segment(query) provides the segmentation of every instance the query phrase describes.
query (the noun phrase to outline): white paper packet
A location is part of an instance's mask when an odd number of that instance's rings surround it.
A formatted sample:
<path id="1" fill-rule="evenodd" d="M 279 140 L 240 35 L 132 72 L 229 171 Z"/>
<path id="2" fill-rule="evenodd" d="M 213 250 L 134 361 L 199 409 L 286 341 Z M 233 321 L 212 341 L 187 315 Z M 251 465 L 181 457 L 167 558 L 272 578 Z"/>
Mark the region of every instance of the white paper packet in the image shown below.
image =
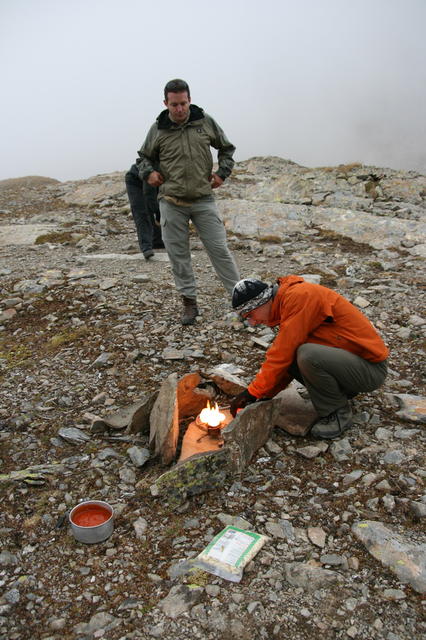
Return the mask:
<path id="1" fill-rule="evenodd" d="M 192 562 L 193 565 L 207 572 L 218 576 L 224 579 L 235 582 L 240 582 L 242 578 L 244 569 L 248 563 L 259 551 L 269 538 L 266 536 L 232 526 L 226 526 Z"/>

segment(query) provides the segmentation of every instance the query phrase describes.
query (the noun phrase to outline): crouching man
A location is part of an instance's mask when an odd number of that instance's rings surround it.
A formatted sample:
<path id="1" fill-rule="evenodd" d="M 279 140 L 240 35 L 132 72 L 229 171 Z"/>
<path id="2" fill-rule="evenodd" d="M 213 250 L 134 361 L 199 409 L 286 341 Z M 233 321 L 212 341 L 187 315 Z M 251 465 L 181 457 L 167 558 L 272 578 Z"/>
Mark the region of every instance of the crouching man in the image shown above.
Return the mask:
<path id="1" fill-rule="evenodd" d="M 380 336 L 366 316 L 341 295 L 323 286 L 309 283 L 299 276 L 278 277 L 277 284 L 270 286 L 266 283 L 255 279 L 241 279 L 234 287 L 232 301 L 233 308 L 252 326 L 263 324 L 272 327 L 279 326 L 279 332 L 266 354 L 266 358 L 254 379 L 247 388 L 231 401 L 231 412 L 234 418 L 238 410 L 257 400 L 271 398 L 287 386 L 295 378 L 305 386 L 320 419 L 312 426 L 311 435 L 317 438 L 335 439 L 352 426 L 352 413 L 348 400 L 360 392 L 367 392 L 379 388 L 386 378 L 388 350 Z"/>

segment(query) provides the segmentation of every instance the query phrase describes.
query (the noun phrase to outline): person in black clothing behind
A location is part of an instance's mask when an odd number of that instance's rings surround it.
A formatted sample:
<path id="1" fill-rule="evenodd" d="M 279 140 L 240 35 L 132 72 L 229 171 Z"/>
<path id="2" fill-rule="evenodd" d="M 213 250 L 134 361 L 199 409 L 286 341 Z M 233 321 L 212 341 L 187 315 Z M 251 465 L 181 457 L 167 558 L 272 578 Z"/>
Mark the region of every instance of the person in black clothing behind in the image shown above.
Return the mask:
<path id="1" fill-rule="evenodd" d="M 125 183 L 132 214 L 136 228 L 140 250 L 143 254 L 145 259 L 148 260 L 154 256 L 154 249 L 164 248 L 161 233 L 161 227 L 159 221 L 160 215 L 157 197 L 158 189 L 150 185 L 145 181 L 142 182 L 139 178 L 137 165 L 133 164 L 125 176 Z"/>

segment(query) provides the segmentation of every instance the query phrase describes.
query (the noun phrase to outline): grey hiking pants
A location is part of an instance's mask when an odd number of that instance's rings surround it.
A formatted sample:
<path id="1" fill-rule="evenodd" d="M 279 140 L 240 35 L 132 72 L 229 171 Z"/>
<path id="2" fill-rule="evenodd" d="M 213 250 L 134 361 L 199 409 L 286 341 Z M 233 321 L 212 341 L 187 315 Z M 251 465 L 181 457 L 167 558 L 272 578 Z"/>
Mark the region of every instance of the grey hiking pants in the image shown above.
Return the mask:
<path id="1" fill-rule="evenodd" d="M 372 363 L 354 354 L 342 349 L 311 343 L 305 343 L 298 348 L 296 360 L 289 369 L 289 373 L 307 388 L 312 402 L 319 416 L 324 417 L 347 404 L 348 399 L 360 392 L 367 392 L 379 388 L 383 383 L 387 374 L 387 360 L 379 363 Z"/>
<path id="2" fill-rule="evenodd" d="M 161 216 L 162 237 L 169 257 L 176 286 L 180 294 L 189 298 L 196 298 L 196 284 L 191 261 L 189 234 L 189 222 L 192 221 L 205 248 L 216 272 L 228 293 L 232 294 L 233 287 L 240 278 L 238 269 L 227 245 L 225 228 L 217 210 L 214 196 L 207 196 L 198 200 L 187 206 L 178 206 L 162 198 L 159 203 Z"/>

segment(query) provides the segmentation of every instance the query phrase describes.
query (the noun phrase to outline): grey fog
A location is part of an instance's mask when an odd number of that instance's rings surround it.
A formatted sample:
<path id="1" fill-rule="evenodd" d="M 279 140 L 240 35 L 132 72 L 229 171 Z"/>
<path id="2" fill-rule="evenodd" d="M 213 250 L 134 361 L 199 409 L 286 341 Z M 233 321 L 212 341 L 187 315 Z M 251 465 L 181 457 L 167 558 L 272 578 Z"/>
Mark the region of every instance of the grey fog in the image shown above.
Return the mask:
<path id="1" fill-rule="evenodd" d="M 148 129 L 163 108 L 163 85 L 172 78 L 183 78 L 190 84 L 192 101 L 214 117 L 237 148 L 235 160 L 244 160 L 253 156 L 279 156 L 309 167 L 359 162 L 370 165 L 426 172 L 426 0 L 263 0 L 218 0 L 214 3 L 130 0 L 0 0 L 0 52 L 2 81 L 0 179 L 36 174 L 62 180 L 80 179 L 103 173 L 126 170 L 134 161 Z"/>

